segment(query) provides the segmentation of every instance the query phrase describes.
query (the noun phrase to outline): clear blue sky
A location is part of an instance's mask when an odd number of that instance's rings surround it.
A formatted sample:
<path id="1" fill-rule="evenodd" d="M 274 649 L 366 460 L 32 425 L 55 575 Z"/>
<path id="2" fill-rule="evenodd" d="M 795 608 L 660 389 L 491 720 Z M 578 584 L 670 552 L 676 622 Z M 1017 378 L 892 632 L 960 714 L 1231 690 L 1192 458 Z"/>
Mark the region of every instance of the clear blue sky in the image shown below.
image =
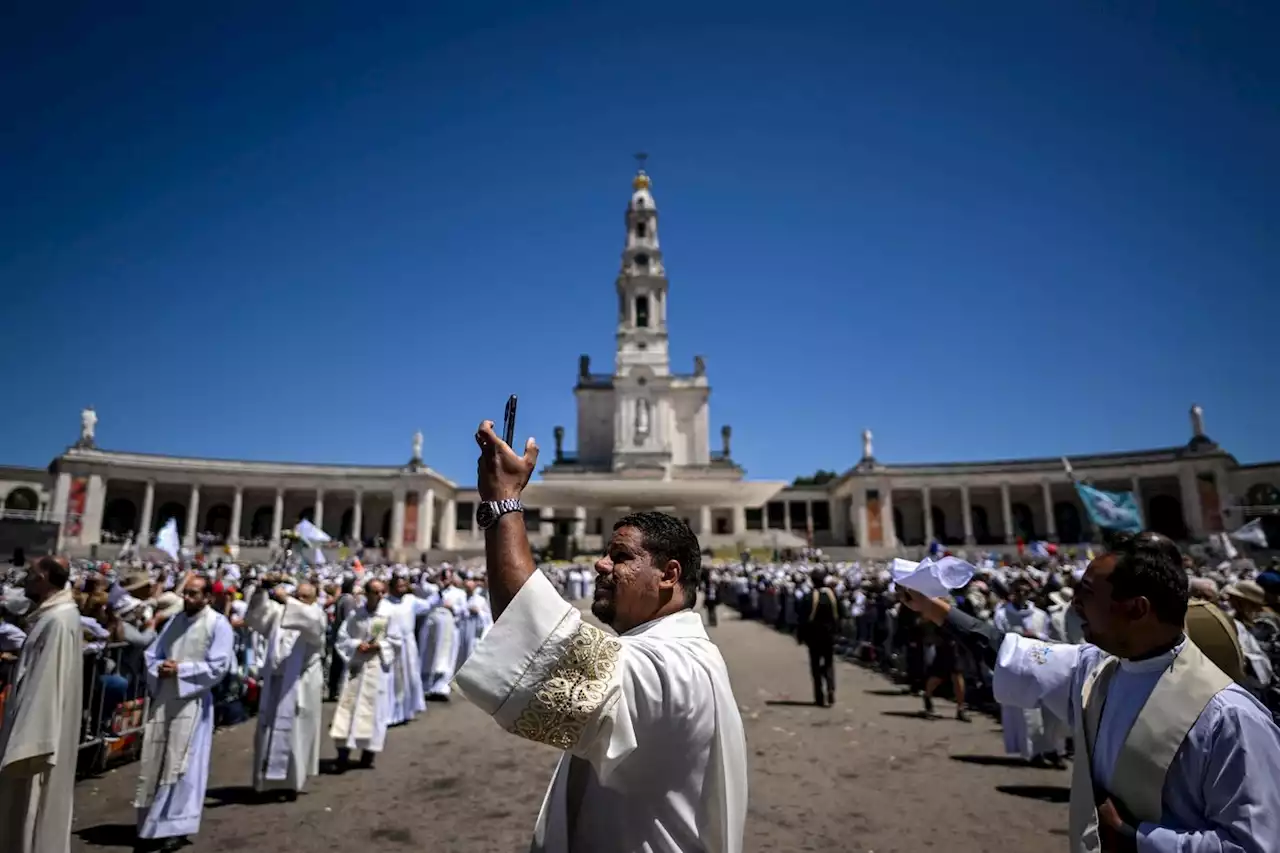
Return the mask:
<path id="1" fill-rule="evenodd" d="M 1280 7 L 1267 3 L 940 3 L 598 4 L 592 12 L 557 3 L 165 3 L 124 15 L 103 4 L 17 4 L 0 27 L 0 321 L 5 417 L 0 422 L 0 463 L 44 465 L 76 437 L 82 406 L 97 406 L 99 444 L 113 449 L 259 459 L 402 463 L 420 427 L 430 465 L 463 483 L 474 480 L 473 426 L 519 392 L 521 429 L 549 448 L 555 423 L 575 431 L 573 386 L 580 352 L 602 370 L 613 363 L 616 276 L 634 150 L 648 150 L 668 272 L 673 360 L 683 370 L 704 354 L 713 386 L 711 423 L 735 426 L 735 454 L 753 477 L 783 478 L 856 463 L 863 427 L 871 427 L 882 461 L 966 460 L 1140 448 L 1185 442 L 1191 402 L 1204 405 L 1210 434 L 1245 462 L 1280 457 L 1275 332 L 1280 309 Z"/>

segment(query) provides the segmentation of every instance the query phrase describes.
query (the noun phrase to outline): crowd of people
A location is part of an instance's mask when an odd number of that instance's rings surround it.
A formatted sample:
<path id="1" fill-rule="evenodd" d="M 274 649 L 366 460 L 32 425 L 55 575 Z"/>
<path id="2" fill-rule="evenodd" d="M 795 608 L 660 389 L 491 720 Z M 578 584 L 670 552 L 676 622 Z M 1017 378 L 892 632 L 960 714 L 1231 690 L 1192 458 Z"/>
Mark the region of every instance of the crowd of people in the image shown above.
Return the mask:
<path id="1" fill-rule="evenodd" d="M 141 757 L 135 802 L 139 849 L 176 849 L 199 830 L 214 727 L 256 717 L 254 764 L 247 770 L 261 796 L 293 799 L 320 770 L 321 710 L 325 698 L 337 703 L 328 733 L 338 750 L 333 772 L 345 772 L 354 750 L 362 767 L 371 767 L 391 728 L 410 722 L 433 701 L 449 701 L 454 674 L 492 623 L 483 576 L 446 564 L 433 568 L 388 564 L 365 567 L 356 559 L 338 567 L 309 565 L 289 556 L 274 566 L 242 567 L 231 562 L 190 565 L 164 562 L 117 565 L 46 558 L 7 570 L 0 599 L 0 690 L 6 724 L 0 736 L 0 809 L 5 809 L 0 849 L 22 852 L 62 848 L 70 834 L 73 783 L 80 747 L 94 735 L 118 736 L 120 710 L 130 695 L 147 696 L 145 719 L 140 720 Z M 62 839 L 51 847 L 31 845 L 34 838 Z M 97 654 L 109 644 L 120 652 L 108 658 Z M 8 819 L 26 813 L 29 821 Z"/>
<path id="2" fill-rule="evenodd" d="M 20 709 L 8 708 L 0 744 L 5 764 L 0 780 L 0 811 L 6 815 L 0 850 L 49 850 L 32 839 L 69 837 L 76 752 L 89 731 L 112 733 L 126 696 L 148 696 L 135 801 L 139 849 L 174 850 L 199 829 L 214 726 L 256 718 L 254 764 L 245 771 L 263 797 L 293 799 L 320 770 L 323 700 L 337 703 L 328 732 L 338 752 L 332 772 L 343 773 L 358 750 L 361 766 L 372 766 L 391 729 L 415 719 L 432 701 L 449 701 L 455 674 L 493 624 L 484 567 L 364 565 L 354 558 L 341 565 L 311 565 L 288 555 L 273 566 L 133 561 L 118 565 L 45 559 L 7 571 L 0 600 L 0 696 L 25 677 Z M 953 700 L 957 719 L 968 721 L 968 707 L 991 703 L 993 666 L 908 606 L 887 564 L 832 562 L 815 553 L 794 562 L 706 561 L 701 592 L 707 625 L 716 627 L 722 605 L 794 635 L 808 647 L 816 705 L 832 705 L 837 698 L 833 658 L 840 655 L 889 672 L 924 699 L 923 716 L 936 717 L 935 695 Z M 1082 643 L 1082 624 L 1073 603 L 1088 561 L 1085 555 L 1030 560 L 978 559 L 972 581 L 952 593 L 952 606 L 999 631 L 1050 643 Z M 1185 564 L 1192 593 L 1218 613 L 1237 666 L 1213 660 L 1280 716 L 1280 571 L 1240 559 L 1211 564 Z M 1005 706 L 1000 709 L 1006 750 L 1037 766 L 1063 767 L 1072 740 L 1069 724 L 1046 707 Z M 577 601 L 590 597 L 598 576 L 591 564 L 538 566 L 563 599 Z M 107 643 L 120 649 L 108 671 L 88 664 Z M 39 753 L 41 744 L 54 744 L 44 764 L 22 769 L 22 756 Z"/>

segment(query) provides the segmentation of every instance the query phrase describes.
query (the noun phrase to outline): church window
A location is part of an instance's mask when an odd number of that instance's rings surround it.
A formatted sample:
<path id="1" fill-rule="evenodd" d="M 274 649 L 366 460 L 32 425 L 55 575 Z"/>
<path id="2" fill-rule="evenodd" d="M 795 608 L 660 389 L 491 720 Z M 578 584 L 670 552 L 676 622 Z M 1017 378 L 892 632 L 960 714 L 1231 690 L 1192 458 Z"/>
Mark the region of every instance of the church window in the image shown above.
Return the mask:
<path id="1" fill-rule="evenodd" d="M 644 254 L 639 254 L 635 256 L 634 261 L 637 267 L 647 269 L 649 262 L 648 256 Z"/>
<path id="2" fill-rule="evenodd" d="M 638 222 L 636 225 L 636 229 L 635 233 L 638 238 L 644 238 L 646 235 L 646 223 L 642 222 Z"/>
<path id="3" fill-rule="evenodd" d="M 637 296 L 635 301 L 636 313 L 636 326 L 642 328 L 647 328 L 649 325 L 649 305 L 648 296 Z"/>

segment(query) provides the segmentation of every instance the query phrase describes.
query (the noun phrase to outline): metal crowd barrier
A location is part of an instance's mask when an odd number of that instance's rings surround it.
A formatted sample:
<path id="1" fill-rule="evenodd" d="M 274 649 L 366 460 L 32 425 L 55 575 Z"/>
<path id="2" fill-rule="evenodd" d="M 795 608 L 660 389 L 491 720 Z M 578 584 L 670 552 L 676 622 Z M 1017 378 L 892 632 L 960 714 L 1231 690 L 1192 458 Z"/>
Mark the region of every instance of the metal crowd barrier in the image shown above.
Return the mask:
<path id="1" fill-rule="evenodd" d="M 86 649 L 84 655 L 84 681 L 79 765 L 82 772 L 99 772 L 110 764 L 131 759 L 140 753 L 147 706 L 147 686 L 144 649 L 127 643 L 112 643 L 98 650 Z"/>

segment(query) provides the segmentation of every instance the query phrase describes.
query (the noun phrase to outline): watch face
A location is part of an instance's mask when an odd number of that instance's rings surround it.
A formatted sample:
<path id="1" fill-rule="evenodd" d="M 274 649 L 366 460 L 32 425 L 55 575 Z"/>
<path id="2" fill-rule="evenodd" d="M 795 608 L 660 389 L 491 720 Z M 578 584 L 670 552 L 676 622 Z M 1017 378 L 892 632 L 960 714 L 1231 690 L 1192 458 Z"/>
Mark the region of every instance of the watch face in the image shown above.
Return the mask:
<path id="1" fill-rule="evenodd" d="M 476 516 L 478 525 L 482 528 L 486 528 L 492 524 L 495 519 L 495 512 L 492 505 L 488 502 L 480 502 L 477 507 Z"/>

